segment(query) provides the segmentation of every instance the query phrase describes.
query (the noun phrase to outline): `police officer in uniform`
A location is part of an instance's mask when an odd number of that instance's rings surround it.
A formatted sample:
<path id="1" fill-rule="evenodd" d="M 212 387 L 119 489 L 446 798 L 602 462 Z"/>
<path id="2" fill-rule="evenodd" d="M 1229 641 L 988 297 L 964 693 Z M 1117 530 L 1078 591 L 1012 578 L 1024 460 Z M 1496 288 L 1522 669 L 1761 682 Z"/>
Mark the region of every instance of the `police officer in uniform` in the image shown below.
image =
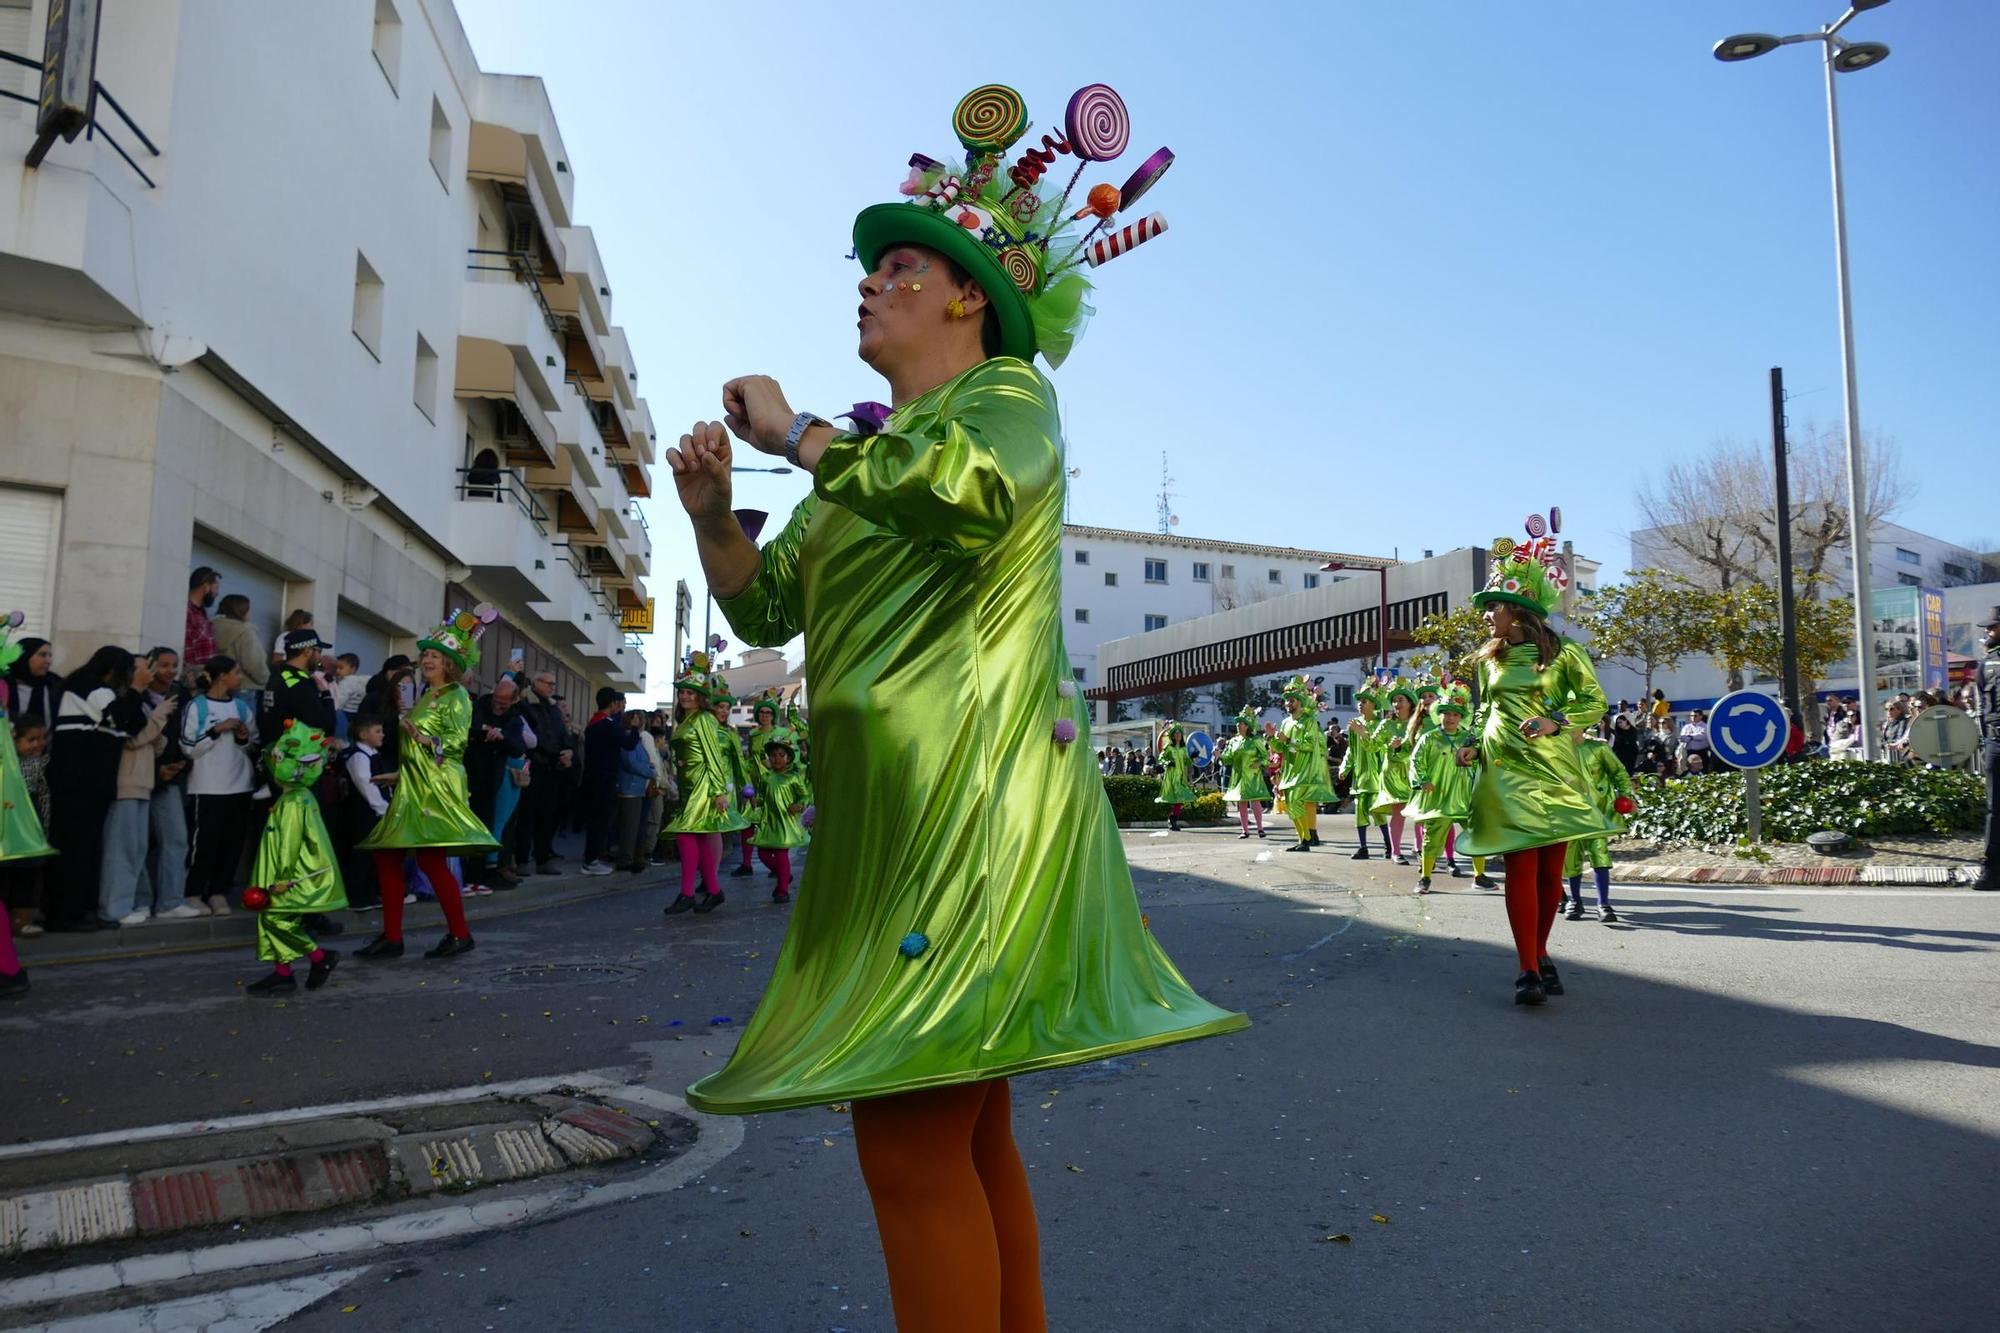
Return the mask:
<path id="1" fill-rule="evenodd" d="M 1985 890 L 2000 890 L 2000 835 L 2000 604 L 1989 610 L 1982 623 L 1986 635 L 1984 656 L 1977 669 L 1977 710 L 1983 741 L 1985 774 L 1987 785 L 1987 808 L 1983 877 L 1976 887 Z"/>

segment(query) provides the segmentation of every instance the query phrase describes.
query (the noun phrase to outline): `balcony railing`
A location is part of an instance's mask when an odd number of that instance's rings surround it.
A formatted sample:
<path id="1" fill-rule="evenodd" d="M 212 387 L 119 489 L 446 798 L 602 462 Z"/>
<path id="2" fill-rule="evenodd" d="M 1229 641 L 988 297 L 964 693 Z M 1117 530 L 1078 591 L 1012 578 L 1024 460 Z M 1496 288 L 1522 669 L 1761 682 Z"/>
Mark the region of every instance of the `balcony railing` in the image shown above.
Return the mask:
<path id="1" fill-rule="evenodd" d="M 156 184 L 96 116 L 96 103 L 99 98 L 109 105 L 126 127 L 152 157 L 159 157 L 162 153 L 101 82 L 93 81 L 93 95 L 91 103 L 91 117 L 84 136 L 89 140 L 101 135 L 149 188 L 156 188 Z M 44 70 L 43 62 L 6 51 L 0 51 L 0 63 L 8 63 L 35 71 L 38 75 Z M 0 88 L 0 97 L 39 107 L 39 98 Z"/>
<path id="2" fill-rule="evenodd" d="M 530 292 L 551 334 L 560 341 L 564 336 L 563 320 L 551 308 L 541 287 L 537 274 L 537 257 L 532 251 L 469 248 L 468 272 L 509 274 Z"/>
<path id="3" fill-rule="evenodd" d="M 629 515 L 638 525 L 641 529 L 649 531 L 649 524 L 637 500 L 632 500 L 629 504 L 628 511 Z"/>
<path id="4" fill-rule="evenodd" d="M 492 467 L 472 467 L 458 470 L 458 495 L 461 500 L 502 504 L 512 503 L 531 520 L 544 536 L 548 535 L 550 515 L 538 497 L 526 484 L 519 469 Z"/>

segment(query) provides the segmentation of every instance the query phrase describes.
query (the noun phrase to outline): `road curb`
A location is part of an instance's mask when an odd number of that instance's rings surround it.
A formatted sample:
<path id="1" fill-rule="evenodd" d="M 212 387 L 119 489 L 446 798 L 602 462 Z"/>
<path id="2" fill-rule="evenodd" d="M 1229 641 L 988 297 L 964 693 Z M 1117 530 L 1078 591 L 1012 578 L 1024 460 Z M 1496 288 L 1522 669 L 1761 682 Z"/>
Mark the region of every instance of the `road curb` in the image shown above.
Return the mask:
<path id="1" fill-rule="evenodd" d="M 1875 865 L 1768 866 L 1699 866 L 1639 864 L 1614 866 L 1618 880 L 1628 883 L 1716 884 L 1735 885 L 1789 885 L 1968 886 L 1976 881 L 1973 873 L 1962 867 Z"/>

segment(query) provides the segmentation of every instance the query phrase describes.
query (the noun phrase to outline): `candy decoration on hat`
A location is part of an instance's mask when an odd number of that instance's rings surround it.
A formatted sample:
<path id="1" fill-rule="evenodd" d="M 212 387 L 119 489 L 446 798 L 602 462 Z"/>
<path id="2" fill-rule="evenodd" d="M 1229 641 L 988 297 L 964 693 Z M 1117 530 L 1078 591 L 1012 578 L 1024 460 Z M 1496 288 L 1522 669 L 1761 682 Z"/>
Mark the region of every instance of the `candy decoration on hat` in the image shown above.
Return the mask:
<path id="1" fill-rule="evenodd" d="M 1016 164 L 1007 172 L 1017 189 L 1027 190 L 1036 184 L 1058 156 L 1072 153 L 1072 145 L 1067 141 L 1044 133 L 1039 147 L 1030 147 Z"/>
<path id="2" fill-rule="evenodd" d="M 1128 110 L 1120 95 L 1107 84 L 1089 84 L 1073 94 L 1065 111 L 1065 128 L 1074 153 L 1085 160 L 1102 162 L 1113 160 L 1122 154 L 1129 144 L 1131 129 Z"/>
<path id="3" fill-rule="evenodd" d="M 1117 188 L 1108 184 L 1100 184 L 1092 187 L 1087 196 L 1086 206 L 1075 214 L 1072 220 L 1079 221 L 1088 216 L 1096 216 L 1101 222 L 1113 216 L 1120 209 L 1121 195 Z"/>
<path id="4" fill-rule="evenodd" d="M 1561 534 L 1561 512 L 1559 507 L 1551 506 L 1548 513 L 1548 529 L 1551 534 Z"/>
<path id="5" fill-rule="evenodd" d="M 1022 292 L 1032 292 L 1039 278 L 1038 264 L 1030 247 L 1022 246 L 1011 246 L 999 253 L 998 259 L 1002 269 Z"/>
<path id="6" fill-rule="evenodd" d="M 960 100 L 954 115 L 953 128 L 960 141 L 968 150 L 984 154 L 1002 153 L 1020 138 L 1027 128 L 1027 111 L 1024 100 L 1016 90 L 1002 84 L 988 84 L 975 89 Z"/>
<path id="7" fill-rule="evenodd" d="M 478 643 L 487 628 L 497 621 L 500 612 L 490 604 L 481 603 L 470 611 L 457 610 L 428 636 L 417 643 L 420 650 L 435 650 L 452 662 L 462 671 L 470 671 L 476 668 L 480 659 Z"/>
<path id="8" fill-rule="evenodd" d="M 1541 514 L 1529 514 L 1524 522 L 1525 529 L 1530 537 L 1539 539 L 1547 535 L 1547 528 L 1546 523 Z"/>
<path id="9" fill-rule="evenodd" d="M 1163 213 L 1155 213 L 1105 236 L 1088 247 L 1087 262 L 1094 268 L 1110 261 L 1163 233 L 1167 228 L 1167 221 Z"/>
<path id="10" fill-rule="evenodd" d="M 1162 147 L 1144 161 L 1125 183 L 1121 190 L 1121 209 L 1128 210 L 1164 175 L 1174 162 L 1174 155 L 1170 149 Z"/>

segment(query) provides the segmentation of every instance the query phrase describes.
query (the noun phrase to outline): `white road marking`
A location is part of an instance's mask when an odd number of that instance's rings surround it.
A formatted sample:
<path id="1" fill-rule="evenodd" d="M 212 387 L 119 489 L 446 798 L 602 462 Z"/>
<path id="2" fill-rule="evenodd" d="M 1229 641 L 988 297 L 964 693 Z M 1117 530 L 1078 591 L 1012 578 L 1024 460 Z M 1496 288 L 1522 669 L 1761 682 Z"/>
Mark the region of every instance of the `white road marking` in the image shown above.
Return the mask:
<path id="1" fill-rule="evenodd" d="M 225 1333 L 259 1333 L 333 1293 L 362 1274 L 361 1268 L 329 1273 L 305 1275 L 278 1282 L 243 1286 L 157 1304 L 82 1316 L 31 1326 L 28 1333 Z"/>

